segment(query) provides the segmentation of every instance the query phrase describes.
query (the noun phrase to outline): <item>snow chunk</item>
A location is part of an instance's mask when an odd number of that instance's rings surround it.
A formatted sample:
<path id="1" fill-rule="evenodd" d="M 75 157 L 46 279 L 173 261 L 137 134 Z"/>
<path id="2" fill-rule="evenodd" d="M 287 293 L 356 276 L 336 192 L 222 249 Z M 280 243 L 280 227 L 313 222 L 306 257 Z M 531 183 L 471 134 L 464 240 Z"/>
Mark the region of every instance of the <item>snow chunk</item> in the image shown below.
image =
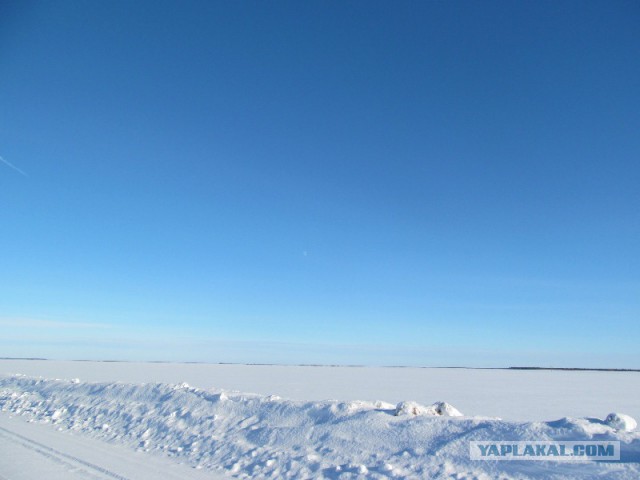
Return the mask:
<path id="1" fill-rule="evenodd" d="M 56 409 L 51 416 L 51 419 L 54 420 L 59 420 L 62 416 L 64 412 L 60 409 Z"/>
<path id="2" fill-rule="evenodd" d="M 382 401 L 378 400 L 374 402 L 374 407 L 379 410 L 394 410 L 396 407 L 392 404 Z"/>
<path id="3" fill-rule="evenodd" d="M 464 415 L 461 412 L 451 405 L 445 402 L 435 402 L 430 408 L 434 409 L 437 415 L 443 416 L 454 417 L 460 417 Z"/>
<path id="4" fill-rule="evenodd" d="M 395 411 L 395 416 L 413 416 L 428 415 L 427 408 L 415 402 L 409 401 L 404 401 L 397 404 Z"/>
<path id="5" fill-rule="evenodd" d="M 461 412 L 451 405 L 445 402 L 438 402 L 426 407 L 415 402 L 409 401 L 405 401 L 400 403 L 396 406 L 395 413 L 396 416 L 420 416 L 424 415 L 429 416 L 438 416 L 459 417 L 464 415 Z"/>
<path id="6" fill-rule="evenodd" d="M 605 418 L 605 423 L 613 428 L 618 430 L 629 431 L 633 431 L 637 426 L 637 422 L 635 419 L 628 415 L 620 413 L 611 413 Z"/>
<path id="7" fill-rule="evenodd" d="M 224 392 L 221 392 L 214 396 L 214 399 L 220 402 L 224 402 L 228 400 L 230 400 L 229 399 L 228 395 Z"/>

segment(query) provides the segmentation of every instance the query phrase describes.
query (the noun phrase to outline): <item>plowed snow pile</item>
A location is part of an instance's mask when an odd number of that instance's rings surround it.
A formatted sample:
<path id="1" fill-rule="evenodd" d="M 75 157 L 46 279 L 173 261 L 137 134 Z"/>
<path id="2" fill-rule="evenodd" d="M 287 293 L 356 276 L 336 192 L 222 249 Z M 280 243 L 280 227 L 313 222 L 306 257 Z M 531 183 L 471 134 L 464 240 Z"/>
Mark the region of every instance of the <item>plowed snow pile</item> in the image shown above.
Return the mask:
<path id="1" fill-rule="evenodd" d="M 50 423 L 58 429 L 126 445 L 134 449 L 165 455 L 198 468 L 223 471 L 242 478 L 421 478 L 640 478 L 640 434 L 629 417 L 619 413 L 606 420 L 566 418 L 551 422 L 508 422 L 493 418 L 464 416 L 451 405 L 441 402 L 426 406 L 409 401 L 394 405 L 383 402 L 299 402 L 264 396 L 192 388 L 187 385 L 98 383 L 38 379 L 20 376 L 0 377 L 0 407 L 2 411 L 39 423 Z M 471 461 L 469 453 L 469 441 L 519 441 L 567 440 L 576 441 L 621 441 L 621 462 Z"/>

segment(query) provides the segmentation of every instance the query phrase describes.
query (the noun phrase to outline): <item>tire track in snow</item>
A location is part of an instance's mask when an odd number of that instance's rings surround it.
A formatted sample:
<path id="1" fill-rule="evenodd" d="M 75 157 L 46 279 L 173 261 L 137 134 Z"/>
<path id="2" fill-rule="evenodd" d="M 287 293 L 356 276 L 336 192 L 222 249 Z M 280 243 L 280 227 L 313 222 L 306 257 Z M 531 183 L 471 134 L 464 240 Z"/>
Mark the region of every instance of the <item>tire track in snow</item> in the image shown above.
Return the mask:
<path id="1" fill-rule="evenodd" d="M 0 434 L 10 439 L 16 440 L 26 448 L 45 457 L 54 462 L 65 466 L 71 469 L 88 469 L 87 473 L 95 478 L 102 479 L 106 478 L 118 480 L 131 480 L 128 478 L 120 475 L 109 470 L 74 456 L 66 454 L 48 446 L 11 431 L 3 427 L 0 427 Z M 0 480 L 9 480 L 2 477 L 0 474 Z"/>

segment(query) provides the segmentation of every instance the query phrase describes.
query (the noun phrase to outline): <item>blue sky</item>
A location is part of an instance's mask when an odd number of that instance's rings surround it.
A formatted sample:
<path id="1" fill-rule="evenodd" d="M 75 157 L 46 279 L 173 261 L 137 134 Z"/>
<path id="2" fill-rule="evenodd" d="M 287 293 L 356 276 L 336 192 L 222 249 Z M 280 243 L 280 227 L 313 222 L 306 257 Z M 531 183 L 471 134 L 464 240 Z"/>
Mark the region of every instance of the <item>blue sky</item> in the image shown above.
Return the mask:
<path id="1" fill-rule="evenodd" d="M 0 356 L 250 362 L 503 366 L 509 365 L 639 367 L 640 311 L 640 7 L 637 2 L 64 2 L 4 2 L 0 8 L 0 217 L 0 328 Z"/>

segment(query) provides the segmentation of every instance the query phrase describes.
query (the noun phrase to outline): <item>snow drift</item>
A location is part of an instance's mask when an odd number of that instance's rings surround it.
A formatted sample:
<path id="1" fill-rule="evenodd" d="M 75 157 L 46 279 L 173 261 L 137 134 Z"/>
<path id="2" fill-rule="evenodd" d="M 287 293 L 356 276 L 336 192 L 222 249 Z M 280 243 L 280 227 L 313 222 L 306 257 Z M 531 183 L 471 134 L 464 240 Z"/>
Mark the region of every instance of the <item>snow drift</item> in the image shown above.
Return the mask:
<path id="1" fill-rule="evenodd" d="M 530 478 L 541 476 L 547 478 L 640 478 L 640 433 L 634 430 L 635 420 L 623 414 L 610 414 L 606 419 L 566 418 L 551 422 L 508 422 L 488 417 L 465 417 L 452 406 L 440 401 L 427 407 L 411 401 L 395 405 L 384 402 L 338 401 L 308 402 L 292 401 L 275 397 L 193 388 L 188 385 L 97 383 L 40 379 L 14 376 L 0 378 L 0 410 L 33 421 L 52 424 L 58 429 L 125 445 L 138 450 L 173 457 L 194 467 L 226 472 L 242 478 Z M 469 444 L 471 440 L 522 441 L 529 440 L 622 441 L 622 462 L 610 463 L 504 462 L 473 461 L 469 459 Z"/>

